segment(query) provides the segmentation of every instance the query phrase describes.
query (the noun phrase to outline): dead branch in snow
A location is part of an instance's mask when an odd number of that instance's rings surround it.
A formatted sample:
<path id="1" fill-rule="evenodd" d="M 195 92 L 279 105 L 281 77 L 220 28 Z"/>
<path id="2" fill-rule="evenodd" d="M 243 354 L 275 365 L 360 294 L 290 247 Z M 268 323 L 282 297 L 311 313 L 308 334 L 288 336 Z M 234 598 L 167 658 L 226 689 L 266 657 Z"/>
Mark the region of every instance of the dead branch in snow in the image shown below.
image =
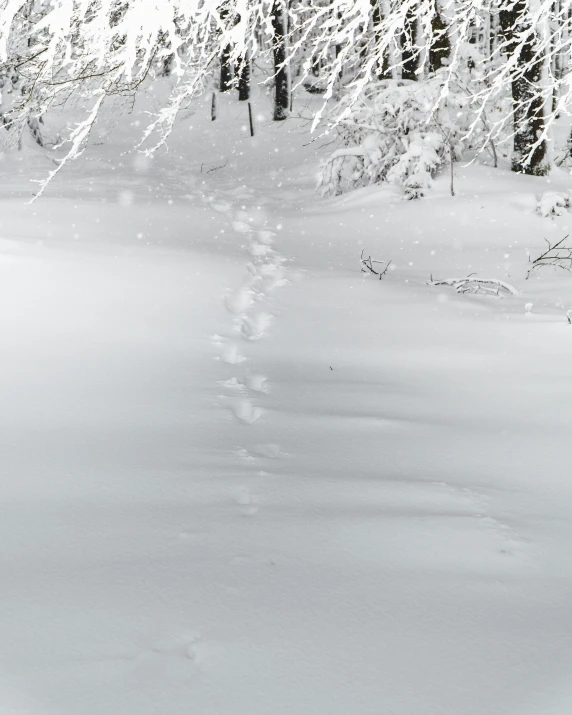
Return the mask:
<path id="1" fill-rule="evenodd" d="M 464 294 L 476 294 L 493 296 L 501 298 L 505 295 L 518 295 L 518 291 L 511 285 L 501 280 L 493 279 L 478 278 L 473 274 L 463 278 L 454 278 L 439 280 L 434 280 L 432 276 L 427 284 L 434 286 L 446 285 L 455 289 L 457 293 Z"/>
<path id="2" fill-rule="evenodd" d="M 227 166 L 229 160 L 227 158 L 226 162 L 223 164 L 219 166 L 215 166 L 209 169 L 205 172 L 207 174 L 212 172 L 217 171 Z M 201 163 L 201 168 L 200 172 L 203 173 L 203 170 L 204 165 L 205 164 Z"/>
<path id="3" fill-rule="evenodd" d="M 391 260 L 388 262 L 384 261 L 374 260 L 371 256 L 364 258 L 364 249 L 362 249 L 360 259 L 361 267 L 361 271 L 365 273 L 369 272 L 379 277 L 379 280 L 382 280 L 383 276 L 387 273 L 388 269 L 392 262 Z M 376 270 L 374 267 L 374 264 L 384 266 L 384 268 Z"/>
<path id="4" fill-rule="evenodd" d="M 548 239 L 544 239 L 548 245 L 548 249 L 534 260 L 531 264 L 527 274 L 527 279 L 529 278 L 533 270 L 547 266 L 551 266 L 568 271 L 572 271 L 572 247 L 564 246 L 564 242 L 570 237 L 567 235 L 552 245 Z"/>

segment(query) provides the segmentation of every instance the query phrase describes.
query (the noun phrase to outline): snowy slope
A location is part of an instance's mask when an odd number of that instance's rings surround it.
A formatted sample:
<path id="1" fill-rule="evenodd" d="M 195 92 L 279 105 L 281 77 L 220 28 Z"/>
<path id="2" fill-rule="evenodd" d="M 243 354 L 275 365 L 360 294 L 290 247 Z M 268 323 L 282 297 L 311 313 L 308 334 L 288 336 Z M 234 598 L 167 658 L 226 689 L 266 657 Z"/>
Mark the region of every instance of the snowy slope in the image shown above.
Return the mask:
<path id="1" fill-rule="evenodd" d="M 222 104 L 219 122 L 210 124 L 207 104 L 181 125 L 167 152 L 148 162 L 124 153 L 129 120 L 109 146 L 95 146 L 30 207 L 26 173 L 41 176 L 49 162 L 32 148 L 3 160 L 0 242 L 2 358 L 2 606 L 0 610 L 0 712 L 58 715 L 317 715 L 419 715 L 566 715 L 571 709 L 572 484 L 568 443 L 572 417 L 572 333 L 565 310 L 572 306 L 571 277 L 540 271 L 526 282 L 527 254 L 570 229 L 570 214 L 550 220 L 535 215 L 536 194 L 568 188 L 568 176 L 532 180 L 482 166 L 459 168 L 456 198 L 449 197 L 445 180 L 426 200 L 406 204 L 391 187 L 364 190 L 339 199 L 319 200 L 312 192 L 321 142 L 310 144 L 304 121 L 273 125 L 260 116 L 255 140 L 246 135 L 243 106 Z M 472 272 L 512 283 L 520 295 L 503 299 L 457 295 L 451 288 L 426 285 L 429 278 L 463 277 Z M 381 282 L 360 272 L 361 249 L 394 265 Z"/>

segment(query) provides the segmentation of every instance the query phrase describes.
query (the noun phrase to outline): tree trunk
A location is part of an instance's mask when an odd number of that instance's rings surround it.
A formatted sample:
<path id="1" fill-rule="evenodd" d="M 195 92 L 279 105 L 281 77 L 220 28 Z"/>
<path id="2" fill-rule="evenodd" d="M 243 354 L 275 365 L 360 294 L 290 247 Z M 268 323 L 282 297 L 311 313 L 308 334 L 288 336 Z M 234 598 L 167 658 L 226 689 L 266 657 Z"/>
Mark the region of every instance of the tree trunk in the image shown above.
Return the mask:
<path id="1" fill-rule="evenodd" d="M 230 60 L 232 48 L 229 44 L 223 50 L 220 61 L 221 62 L 220 75 L 220 85 L 219 87 L 221 92 L 226 92 L 232 90 L 233 80 L 233 68 Z"/>
<path id="2" fill-rule="evenodd" d="M 274 120 L 279 121 L 287 119 L 290 105 L 290 93 L 289 70 L 286 64 L 287 56 L 286 46 L 287 30 L 287 14 L 284 0 L 274 0 L 271 16 L 274 35 L 274 45 L 273 49 L 275 77 Z"/>
<path id="3" fill-rule="evenodd" d="M 429 49 L 429 71 L 435 72 L 443 67 L 446 60 L 450 59 L 451 46 L 447 31 L 447 25 L 443 20 L 437 8 L 432 19 L 432 43 Z"/>
<path id="4" fill-rule="evenodd" d="M 221 92 L 226 92 L 231 90 L 233 86 L 234 70 L 231 62 L 232 48 L 231 44 L 223 48 L 220 60 L 220 81 L 219 88 Z M 222 9 L 220 13 L 221 20 L 226 20 L 229 14 L 228 9 Z"/>
<path id="5" fill-rule="evenodd" d="M 417 9 L 414 5 L 407 14 L 401 38 L 402 52 L 402 79 L 411 80 L 416 81 L 418 79 L 417 70 L 419 66 L 419 49 L 417 45 Z"/>
<path id="6" fill-rule="evenodd" d="M 541 84 L 544 62 L 543 52 L 539 48 L 539 39 L 535 28 L 531 26 L 527 14 L 528 0 L 518 0 L 507 10 L 500 10 L 500 21 L 504 36 L 508 43 L 507 52 L 518 52 L 518 61 L 512 81 L 514 136 L 512 167 L 514 172 L 540 176 L 546 175 L 550 168 L 548 159 L 546 139 L 540 140 L 545 128 L 544 99 Z M 525 40 L 520 47 L 516 46 L 515 37 L 524 33 Z"/>
<path id="7" fill-rule="evenodd" d="M 372 20 L 373 32 L 375 41 L 376 51 L 382 40 L 380 28 L 384 17 L 382 5 L 382 0 L 370 0 L 372 8 Z M 378 63 L 376 72 L 378 80 L 391 79 L 391 73 L 389 67 L 389 54 L 387 48 L 383 53 L 382 57 L 378 57 Z"/>
<path id="8" fill-rule="evenodd" d="M 238 68 L 238 85 L 239 101 L 248 101 L 250 97 L 251 66 L 250 57 L 247 55 L 241 59 Z"/>

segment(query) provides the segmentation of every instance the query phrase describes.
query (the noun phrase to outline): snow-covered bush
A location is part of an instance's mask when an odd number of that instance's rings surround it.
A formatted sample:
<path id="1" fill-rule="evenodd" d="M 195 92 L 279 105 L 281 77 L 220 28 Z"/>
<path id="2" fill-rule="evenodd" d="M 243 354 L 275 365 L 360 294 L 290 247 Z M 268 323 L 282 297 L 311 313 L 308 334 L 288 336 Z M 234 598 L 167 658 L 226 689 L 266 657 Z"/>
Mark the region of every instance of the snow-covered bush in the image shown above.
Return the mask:
<path id="1" fill-rule="evenodd" d="M 452 74 L 445 68 L 417 81 L 405 80 L 384 80 L 369 84 L 358 100 L 347 105 L 342 119 L 333 122 L 333 130 L 338 132 L 340 147 L 329 156 L 322 167 L 319 189 L 323 195 L 336 195 L 364 186 L 385 182 L 403 186 L 406 198 L 416 198 L 424 195 L 438 172 L 451 162 L 460 159 L 464 151 L 473 157 L 487 148 L 491 149 L 496 166 L 497 160 L 495 140 L 504 138 L 510 128 L 506 122 L 510 117 L 510 98 L 508 94 L 496 96 L 494 102 L 483 99 L 483 92 L 493 67 L 474 44 L 464 43 L 458 48 L 459 70 Z M 336 107 L 336 115 L 340 116 L 340 108 Z"/>
<path id="2" fill-rule="evenodd" d="M 434 111 L 436 85 L 399 80 L 385 80 L 369 86 L 362 96 L 348 111 L 348 116 L 335 125 L 342 146 L 331 154 L 323 165 L 319 188 L 323 195 L 337 195 L 353 189 L 386 181 L 403 186 L 408 197 L 415 198 L 424 194 L 449 151 L 449 143 L 457 139 L 455 131 L 449 133 L 451 126 L 443 125 L 441 117 Z"/>
<path id="3" fill-rule="evenodd" d="M 539 198 L 537 204 L 536 211 L 541 217 L 558 216 L 563 215 L 570 206 L 570 198 L 569 194 L 550 191 L 543 193 Z"/>

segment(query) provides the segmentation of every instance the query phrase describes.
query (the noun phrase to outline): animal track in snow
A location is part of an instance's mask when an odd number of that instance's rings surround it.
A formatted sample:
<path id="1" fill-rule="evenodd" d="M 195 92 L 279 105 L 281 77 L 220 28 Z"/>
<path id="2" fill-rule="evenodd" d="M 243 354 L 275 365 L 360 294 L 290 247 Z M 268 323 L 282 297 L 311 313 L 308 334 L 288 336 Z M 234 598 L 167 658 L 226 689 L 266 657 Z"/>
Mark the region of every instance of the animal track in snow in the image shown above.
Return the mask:
<path id="1" fill-rule="evenodd" d="M 525 543 L 522 538 L 517 535 L 508 525 L 501 522 L 497 519 L 489 515 L 479 515 L 478 517 L 483 527 L 492 531 L 500 538 L 502 543 L 499 549 L 499 553 L 508 556 L 522 556 Z"/>
<path id="2" fill-rule="evenodd" d="M 226 296 L 225 301 L 226 306 L 229 311 L 234 314 L 238 314 L 246 312 L 250 308 L 254 301 L 253 292 L 251 288 L 247 286 L 245 286 Z"/>
<path id="3" fill-rule="evenodd" d="M 279 264 L 280 263 L 263 263 L 256 265 L 252 265 L 251 272 L 257 284 L 258 290 L 262 293 L 270 293 L 277 288 L 287 284 L 289 281 L 285 277 L 285 269 Z"/>
<path id="4" fill-rule="evenodd" d="M 254 374 L 245 376 L 243 382 L 246 387 L 250 390 L 256 392 L 267 394 L 269 391 L 268 380 L 265 376 L 261 375 Z"/>
<path id="5" fill-rule="evenodd" d="M 218 384 L 229 389 L 240 391 L 244 391 L 246 389 L 244 384 L 236 377 L 231 377 L 230 379 L 218 381 L 217 385 Z"/>
<path id="6" fill-rule="evenodd" d="M 216 211 L 223 214 L 227 215 L 231 211 L 232 207 L 231 205 L 225 202 L 211 202 L 211 207 Z"/>
<path id="7" fill-rule="evenodd" d="M 475 510 L 474 518 L 479 520 L 480 525 L 496 537 L 500 542 L 498 549 L 498 553 L 510 556 L 517 556 L 522 555 L 525 542 L 522 538 L 511 529 L 511 527 L 490 515 L 490 507 L 488 503 L 491 499 L 477 490 L 465 487 L 461 488 L 442 482 L 435 482 L 434 484 L 446 490 L 457 494 L 462 493 L 473 505 Z"/>
<path id="8" fill-rule="evenodd" d="M 234 499 L 239 506 L 243 507 L 242 511 L 243 515 L 252 516 L 258 513 L 259 509 L 258 505 L 256 503 L 256 499 L 247 487 L 242 486 L 235 492 Z"/>
<path id="9" fill-rule="evenodd" d="M 257 231 L 257 238 L 259 242 L 268 245 L 272 243 L 276 233 L 272 231 L 265 229 Z"/>
<path id="10" fill-rule="evenodd" d="M 232 223 L 232 227 L 237 233 L 244 234 L 250 233 L 252 230 L 250 224 L 242 220 L 234 220 Z"/>
<path id="11" fill-rule="evenodd" d="M 248 253 L 254 257 L 258 257 L 270 255 L 274 252 L 272 248 L 268 245 L 261 243 L 256 242 L 252 241 L 247 248 Z"/>
<path id="12" fill-rule="evenodd" d="M 260 418 L 263 412 L 261 408 L 254 405 L 246 398 L 236 398 L 231 403 L 231 411 L 238 420 L 245 424 L 252 424 Z"/>
<path id="13" fill-rule="evenodd" d="M 274 318 L 271 313 L 254 309 L 255 304 L 267 297 L 278 287 L 288 283 L 284 266 L 286 260 L 275 252 L 272 246 L 277 233 L 265 227 L 266 211 L 258 204 L 251 211 L 233 199 L 225 200 L 231 196 L 244 199 L 252 193 L 239 189 L 232 192 L 226 192 L 225 198 L 210 196 L 208 201 L 213 209 L 224 215 L 234 231 L 244 237 L 244 248 L 251 257 L 246 265 L 249 274 L 241 286 L 224 297 L 226 309 L 234 316 L 233 325 L 228 337 L 215 335 L 212 339 L 218 350 L 221 361 L 235 366 L 247 359 L 239 351 L 238 337 L 251 341 L 257 341 L 265 335 Z M 243 376 L 235 375 L 217 383 L 232 393 L 220 397 L 221 403 L 228 407 L 235 418 L 244 425 L 251 425 L 262 417 L 263 409 L 251 401 L 247 395 L 254 393 L 264 394 L 269 392 L 268 380 L 264 375 L 248 374 Z M 283 456 L 277 444 L 267 443 L 250 449 L 236 448 L 234 452 L 237 458 L 254 462 L 257 458 L 276 459 Z M 258 507 L 252 504 L 249 492 L 242 492 L 237 501 L 245 509 L 245 513 L 256 513 Z"/>
<path id="14" fill-rule="evenodd" d="M 265 312 L 261 312 L 253 315 L 244 315 L 237 319 L 237 326 L 241 335 L 246 339 L 254 341 L 260 339 L 267 329 L 271 324 L 273 320 L 273 316 Z"/>
<path id="15" fill-rule="evenodd" d="M 236 344 L 230 342 L 224 349 L 221 358 L 222 361 L 228 364 L 234 365 L 244 362 L 247 358 L 241 355 Z"/>
<path id="16" fill-rule="evenodd" d="M 237 447 L 235 451 L 236 455 L 241 459 L 243 459 L 247 461 L 254 461 L 255 459 L 255 455 L 251 453 L 248 449 L 239 447 Z"/>

